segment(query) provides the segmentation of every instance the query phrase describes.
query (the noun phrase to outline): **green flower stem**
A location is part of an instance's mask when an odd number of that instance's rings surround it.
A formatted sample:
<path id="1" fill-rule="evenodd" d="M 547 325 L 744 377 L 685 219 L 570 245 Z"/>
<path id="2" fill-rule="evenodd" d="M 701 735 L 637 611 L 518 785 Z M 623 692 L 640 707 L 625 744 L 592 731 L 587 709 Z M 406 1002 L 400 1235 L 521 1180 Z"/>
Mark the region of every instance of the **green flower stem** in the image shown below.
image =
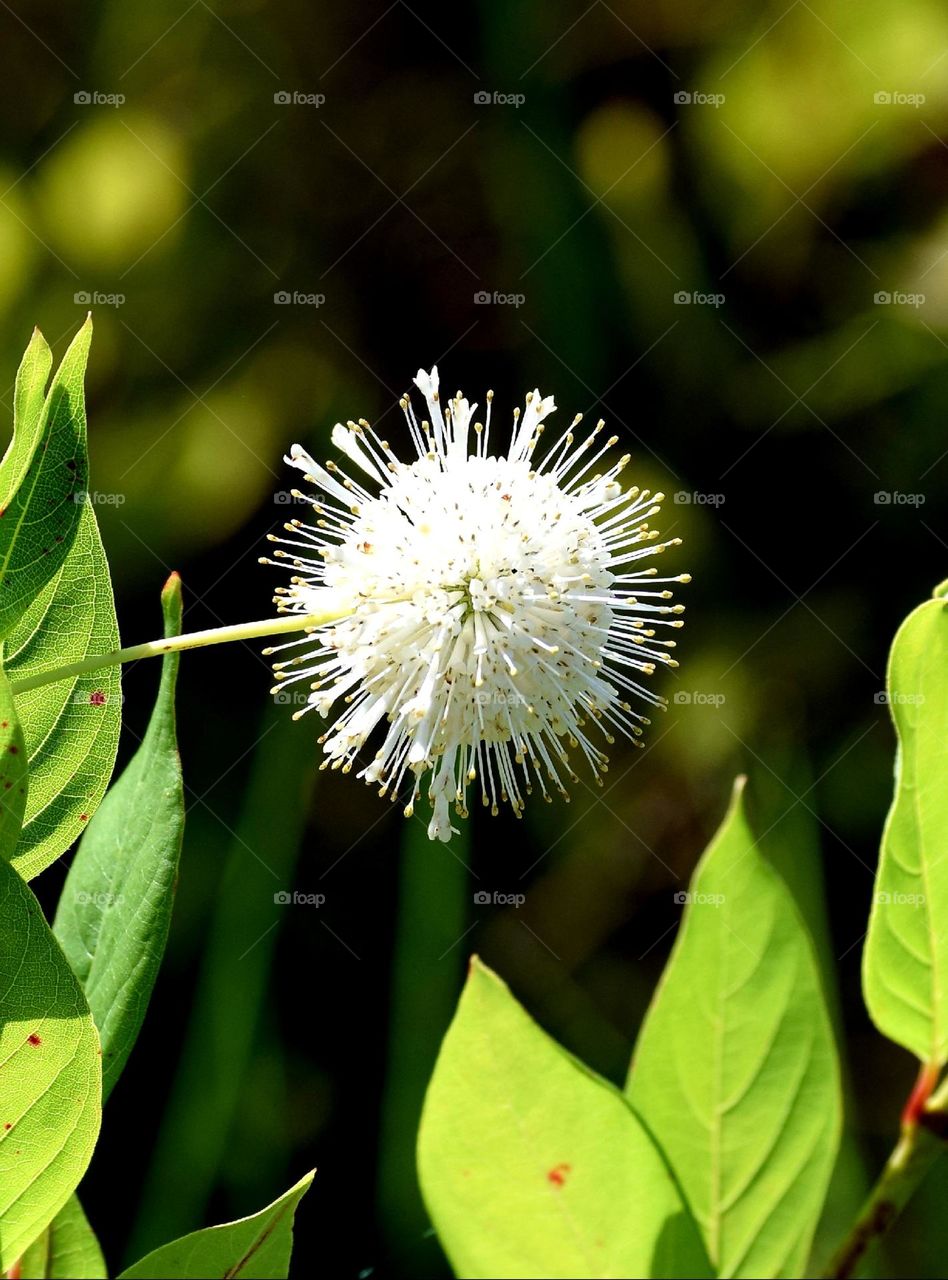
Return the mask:
<path id="1" fill-rule="evenodd" d="M 939 1071 L 935 1064 L 924 1064 L 903 1113 L 900 1138 L 847 1237 L 824 1274 L 833 1280 L 845 1280 L 853 1275 L 869 1248 L 885 1235 L 945 1148 L 948 1135 L 948 1080 L 933 1094 Z"/>
<path id="2" fill-rule="evenodd" d="M 105 667 L 169 653 L 218 644 L 302 631 L 310 631 L 349 616 L 351 608 L 315 614 L 294 614 L 224 627 L 205 630 L 157 640 L 89 657 L 80 661 L 58 668 L 53 668 L 14 683 L 12 688 L 13 694 L 21 694 L 58 681 L 77 677 Z"/>

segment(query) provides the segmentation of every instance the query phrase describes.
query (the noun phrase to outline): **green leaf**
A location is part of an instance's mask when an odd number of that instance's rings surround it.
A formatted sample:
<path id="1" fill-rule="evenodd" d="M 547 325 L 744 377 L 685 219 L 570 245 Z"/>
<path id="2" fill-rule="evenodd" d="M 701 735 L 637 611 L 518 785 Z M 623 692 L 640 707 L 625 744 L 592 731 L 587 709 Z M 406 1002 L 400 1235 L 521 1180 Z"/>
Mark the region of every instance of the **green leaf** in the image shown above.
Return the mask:
<path id="1" fill-rule="evenodd" d="M 87 319 L 68 349 L 41 406 L 40 397 L 50 365 L 49 350 L 41 334 L 35 330 L 16 380 L 14 436 L 0 467 L 0 634 L 6 637 L 25 609 L 62 565 L 75 537 L 84 503 L 87 480 L 86 425 L 83 384 L 92 333 L 91 319 Z"/>
<path id="2" fill-rule="evenodd" d="M 277 1129 L 250 1166 L 234 1169 L 249 1134 L 266 1127 L 266 1108 L 257 1106 L 255 1064 L 264 1054 L 270 1071 L 283 1077 L 285 1044 L 271 1034 L 276 1013 L 273 1000 L 275 956 L 287 909 L 274 901 L 275 890 L 293 883 L 313 791 L 332 780 L 318 770 L 319 755 L 316 740 L 302 741 L 284 707 L 267 698 L 252 736 L 264 746 L 254 753 L 233 828 L 205 824 L 202 850 L 210 905 L 203 923 L 203 949 L 192 975 L 193 996 L 165 1107 L 160 1117 L 128 1256 L 141 1255 L 155 1240 L 184 1234 L 195 1220 L 204 1220 L 215 1189 L 224 1181 L 237 1190 L 262 1170 L 279 1179 L 296 1135 Z M 248 850 L 261 850 L 266 861 L 248 857 Z"/>
<path id="3" fill-rule="evenodd" d="M 0 1076 L 0 1272 L 6 1273 L 60 1210 L 78 1184 L 90 1160 L 99 1130 L 101 1114 L 101 1066 L 98 1037 L 84 996 L 42 914 L 34 895 L 8 861 L 0 859 Z"/>
<path id="4" fill-rule="evenodd" d="M 76 1196 L 72 1196 L 52 1221 L 29 1247 L 23 1255 L 18 1273 L 22 1280 L 105 1280 L 107 1272 L 100 1246 Z"/>
<path id="5" fill-rule="evenodd" d="M 9 681 L 0 667 L 0 858 L 10 860 L 19 838 L 28 795 L 28 774 L 27 755 L 22 729 L 17 715 Z"/>
<path id="6" fill-rule="evenodd" d="M 635 1052 L 628 1088 L 629 1097 L 668 1156 L 703 1231 L 711 1260 L 721 1277 L 778 1277 L 802 1275 L 839 1142 L 841 1105 L 837 1055 L 813 949 L 789 891 L 758 850 L 743 813 L 740 779 L 728 813 L 695 872 L 680 934 L 645 1021 Z"/>
<path id="7" fill-rule="evenodd" d="M 711 1272 L 695 1224 L 655 1143 L 621 1093 L 570 1056 L 531 1020 L 502 981 L 475 958 L 455 1018 L 444 1040 L 427 1095 L 419 1135 L 418 1158 L 422 1190 L 437 1233 L 457 1274 L 466 1277 L 708 1276 Z"/>
<path id="8" fill-rule="evenodd" d="M 41 331 L 35 327 L 16 376 L 14 392 L 14 425 L 11 443 L 0 464 L 0 491 L 5 505 L 16 491 L 24 477 L 33 452 L 37 430 L 45 399 L 47 382 L 52 365 L 52 353 Z"/>
<path id="9" fill-rule="evenodd" d="M 164 656 L 159 691 L 148 729 L 131 763 L 109 791 L 82 838 L 60 898 L 53 929 L 82 985 L 103 1042 L 103 1093 L 106 1098 L 122 1070 L 142 1024 L 168 937 L 184 826 L 184 790 L 176 741 L 174 700 L 179 654 Z M 166 636 L 180 634 L 182 609 L 180 578 L 173 573 L 162 595 Z"/>
<path id="10" fill-rule="evenodd" d="M 121 722 L 121 677 L 118 665 L 76 678 L 67 679 L 15 696 L 29 755 L 30 783 L 24 828 L 12 862 L 24 877 L 29 880 L 61 855 L 84 829 L 106 791 L 115 759 Z M 108 567 L 92 506 L 83 505 L 77 535 L 66 561 L 30 606 L 3 644 L 2 661 L 11 683 L 118 647 L 118 630 Z"/>
<path id="11" fill-rule="evenodd" d="M 863 964 L 863 989 L 870 1015 L 881 1032 L 925 1061 L 940 1067 L 948 1061 L 948 615 L 944 598 L 926 601 L 909 615 L 897 632 L 890 655 L 887 680 L 888 700 L 898 739 L 894 800 L 886 820 Z"/>
<path id="12" fill-rule="evenodd" d="M 121 1273 L 119 1280 L 203 1280 L 208 1276 L 252 1277 L 256 1280 L 283 1280 L 288 1274 L 293 1238 L 293 1220 L 298 1203 L 311 1184 L 314 1174 L 310 1172 L 278 1199 L 257 1214 L 226 1224 L 194 1232 L 155 1250 Z"/>

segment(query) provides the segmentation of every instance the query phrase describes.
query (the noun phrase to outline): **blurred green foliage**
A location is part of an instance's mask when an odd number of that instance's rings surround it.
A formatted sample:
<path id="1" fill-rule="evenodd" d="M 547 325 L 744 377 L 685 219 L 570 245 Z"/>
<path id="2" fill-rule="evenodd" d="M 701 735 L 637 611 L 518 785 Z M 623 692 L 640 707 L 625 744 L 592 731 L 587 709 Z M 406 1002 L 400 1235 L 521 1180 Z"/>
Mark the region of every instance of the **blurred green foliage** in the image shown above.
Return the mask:
<path id="1" fill-rule="evenodd" d="M 0 12 L 6 75 L 0 79 L 0 302 L 7 342 L 3 388 L 36 321 L 60 352 L 93 300 L 97 330 L 89 381 L 92 472 L 126 643 L 151 635 L 157 593 L 171 567 L 184 574 L 189 628 L 265 615 L 275 579 L 255 563 L 263 536 L 286 518 L 284 450 L 296 439 L 321 452 L 336 418 L 365 415 L 402 441 L 395 401 L 419 365 L 439 362 L 445 382 L 510 407 L 533 385 L 555 394 L 562 413 L 602 414 L 634 456 L 634 481 L 668 493 L 664 524 L 686 540 L 675 565 L 695 573 L 668 714 L 655 719 L 644 754 L 617 745 L 605 791 L 579 784 L 570 806 L 534 807 L 523 824 L 474 815 L 469 882 L 447 875 L 399 878 L 404 821 L 353 777 L 327 779 L 309 803 L 315 724 L 267 714 L 266 663 L 249 648 L 189 655 L 181 672 L 181 729 L 190 814 L 169 960 L 139 1045 L 111 1102 L 103 1141 L 82 1196 L 113 1265 L 181 1231 L 258 1208 L 313 1163 L 321 1168 L 298 1222 L 300 1271 L 443 1275 L 439 1249 L 386 1178 L 405 1178 L 405 1118 L 424 1066 L 398 1037 L 412 1035 L 411 974 L 432 999 L 429 1053 L 457 988 L 457 962 L 476 947 L 558 1039 L 616 1081 L 675 930 L 678 891 L 721 814 L 734 772 L 749 769 L 754 820 L 818 929 L 853 1074 L 851 1137 L 832 1203 L 847 1206 L 888 1147 L 913 1064 L 870 1030 L 859 999 L 858 969 L 879 833 L 889 796 L 893 739 L 879 694 L 888 643 L 900 618 L 945 575 L 948 381 L 948 11 L 930 0 L 777 3 L 611 0 L 561 7 L 525 0 L 457 5 L 161 1 L 136 8 L 105 0 L 79 11 L 39 1 Z M 435 969 L 395 915 L 414 885 L 413 907 L 470 930 Z M 907 1274 L 938 1274 L 944 1232 L 914 1214 L 886 1264 Z M 143 728 L 157 672 L 132 670 L 126 683 L 127 755 Z M 324 906 L 277 906 L 269 866 L 301 892 L 325 894 Z M 474 888 L 526 893 L 521 909 L 476 905 Z M 524 295 L 522 305 L 476 303 L 477 292 Z M 324 296 L 322 304 L 274 302 L 278 293 Z"/>

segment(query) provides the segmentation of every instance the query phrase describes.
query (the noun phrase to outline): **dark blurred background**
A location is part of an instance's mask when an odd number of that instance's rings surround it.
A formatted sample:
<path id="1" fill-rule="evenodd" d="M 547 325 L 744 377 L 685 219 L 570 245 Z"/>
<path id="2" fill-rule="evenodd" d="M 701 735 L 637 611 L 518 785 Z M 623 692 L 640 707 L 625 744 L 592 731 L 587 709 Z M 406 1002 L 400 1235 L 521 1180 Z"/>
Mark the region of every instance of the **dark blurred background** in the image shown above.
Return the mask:
<path id="1" fill-rule="evenodd" d="M 173 935 L 148 1022 L 106 1116 L 102 1142 L 81 1194 L 114 1269 L 175 1234 L 259 1209 L 314 1163 L 320 1173 L 297 1218 L 297 1273 L 442 1277 L 448 1270 L 417 1198 L 412 1150 L 421 1097 L 470 952 L 477 949 L 556 1038 L 617 1082 L 681 914 L 675 899 L 724 809 L 733 774 L 748 770 L 756 828 L 798 895 L 819 943 L 850 1076 L 849 1132 L 817 1249 L 825 1253 L 891 1145 L 914 1064 L 872 1030 L 860 1004 L 859 965 L 878 840 L 891 789 L 893 738 L 880 694 L 888 645 L 900 618 L 948 574 L 948 210 L 948 10 L 931 0 L 799 0 L 775 3 L 614 0 L 556 6 L 529 0 L 441 5 L 104 0 L 79 7 L 13 0 L 0 9 L 4 73 L 0 80 L 0 388 L 8 388 L 34 322 L 60 352 L 91 304 L 97 325 L 89 381 L 92 476 L 126 644 L 157 633 L 159 588 L 172 567 L 185 577 L 188 629 L 266 616 L 278 575 L 256 564 L 266 533 L 283 523 L 291 477 L 280 458 L 295 440 L 324 453 L 333 421 L 364 414 L 407 448 L 395 401 L 421 364 L 477 399 L 492 385 L 506 414 L 535 385 L 572 413 L 602 415 L 634 456 L 633 480 L 668 493 L 664 527 L 685 539 L 675 565 L 694 574 L 678 672 L 660 678 L 671 704 L 639 754 L 618 745 L 604 793 L 581 783 L 569 805 L 535 806 L 521 825 L 480 814 L 449 848 L 434 844 L 356 779 L 317 773 L 316 722 L 291 723 L 256 648 L 237 645 L 185 657 L 179 722 L 190 809 Z M 947 1275 L 943 1205 L 948 1179 L 942 1167 L 879 1262 L 880 1274 Z M 158 672 L 145 664 L 127 672 L 124 759 L 144 727 Z M 520 907 L 479 905 L 474 893 L 523 893 Z M 276 905 L 279 891 L 325 895 L 323 905 Z M 54 867 L 37 886 L 51 907 L 64 874 Z"/>

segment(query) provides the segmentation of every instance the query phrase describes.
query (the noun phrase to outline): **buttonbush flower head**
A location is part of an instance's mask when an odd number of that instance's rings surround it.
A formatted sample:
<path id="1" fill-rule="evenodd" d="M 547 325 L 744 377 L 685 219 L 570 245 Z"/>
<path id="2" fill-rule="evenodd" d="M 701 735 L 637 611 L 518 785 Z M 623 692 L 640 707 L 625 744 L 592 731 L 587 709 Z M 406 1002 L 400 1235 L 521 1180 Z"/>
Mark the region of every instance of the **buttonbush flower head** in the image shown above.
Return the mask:
<path id="1" fill-rule="evenodd" d="M 619 731 L 636 741 L 649 721 L 635 705 L 665 702 L 642 682 L 661 664 L 674 667 L 672 629 L 682 626 L 669 584 L 689 581 L 687 574 L 665 579 L 647 562 L 680 540 L 661 541 L 649 524 L 664 495 L 622 486 L 618 478 L 630 459 L 604 460 L 617 438 L 602 439 L 604 423 L 581 430 L 581 414 L 545 448 L 545 422 L 556 408 L 552 398 L 530 393 L 500 451 L 491 428 L 492 393 L 488 391 L 483 419 L 460 393 L 442 405 L 437 369 L 414 378 L 427 406 L 420 421 L 407 395 L 400 401 L 416 456 L 405 463 L 365 420 L 335 425 L 331 439 L 350 466 L 321 465 L 297 444 L 286 459 L 318 490 L 315 525 L 292 519 L 275 557 L 295 570 L 289 586 L 277 590 L 280 611 L 307 614 L 350 609 L 348 616 L 280 647 L 299 650 L 276 664 L 280 690 L 299 681 L 310 686 L 305 707 L 335 721 L 321 739 L 328 767 L 351 769 L 392 797 L 406 795 L 408 816 L 425 783 L 433 810 L 428 836 L 447 841 L 452 831 L 450 811 L 466 817 L 469 792 L 475 787 L 494 814 L 504 802 L 520 817 L 526 797 L 536 789 L 547 799 L 576 779 L 571 760 L 582 755 L 600 786 L 608 764 L 603 750 Z"/>

